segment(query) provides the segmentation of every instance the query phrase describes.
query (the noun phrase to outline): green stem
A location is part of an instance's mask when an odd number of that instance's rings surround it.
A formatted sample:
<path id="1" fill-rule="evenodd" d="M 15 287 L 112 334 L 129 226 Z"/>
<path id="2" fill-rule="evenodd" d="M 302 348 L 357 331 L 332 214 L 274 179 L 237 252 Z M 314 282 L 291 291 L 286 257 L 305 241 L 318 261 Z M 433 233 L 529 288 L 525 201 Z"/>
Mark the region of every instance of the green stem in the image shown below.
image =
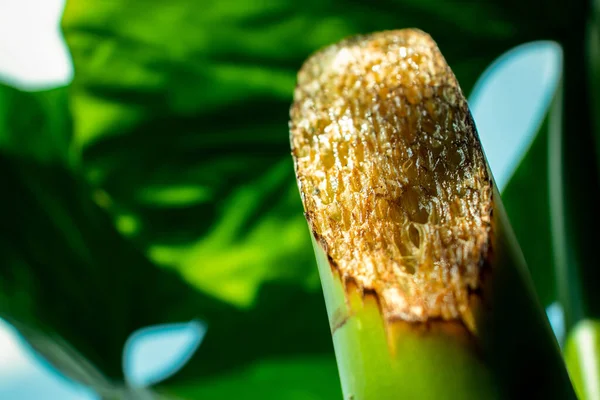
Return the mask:
<path id="1" fill-rule="evenodd" d="M 533 293 L 522 255 L 508 222 L 501 204 L 496 203 L 495 213 L 496 239 L 491 267 L 491 276 L 483 293 L 483 308 L 477 322 L 477 334 L 473 335 L 458 321 L 431 321 L 425 324 L 386 320 L 382 315 L 378 300 L 374 294 L 361 292 L 351 283 L 343 283 L 336 269 L 331 266 L 324 251 L 317 241 L 313 241 L 326 302 L 341 381 L 345 399 L 362 400 L 458 398 L 462 399 L 527 398 L 564 399 L 575 398 L 562 358 L 542 309 Z M 500 199 L 496 191 L 495 198 Z"/>
<path id="2" fill-rule="evenodd" d="M 499 398 L 489 370 L 478 358 L 463 326 L 450 323 L 446 326 L 442 323 L 427 327 L 415 326 L 399 321 L 387 323 L 382 316 L 377 298 L 371 295 L 364 296 L 352 287 L 344 287 L 336 271 L 331 268 L 320 245 L 313 241 L 324 291 L 342 387 L 345 399 L 359 400 L 426 399 L 439 399 L 453 397 L 464 399 L 488 399 Z"/>

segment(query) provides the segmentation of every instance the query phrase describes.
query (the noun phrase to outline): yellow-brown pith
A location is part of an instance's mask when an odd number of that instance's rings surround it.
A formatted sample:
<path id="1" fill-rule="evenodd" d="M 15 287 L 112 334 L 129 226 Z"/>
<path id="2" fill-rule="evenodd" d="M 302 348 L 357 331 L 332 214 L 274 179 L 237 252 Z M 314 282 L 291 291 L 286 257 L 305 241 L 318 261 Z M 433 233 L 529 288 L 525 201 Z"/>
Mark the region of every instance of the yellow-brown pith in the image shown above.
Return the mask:
<path id="1" fill-rule="evenodd" d="M 433 40 L 426 34 L 417 30 L 398 30 L 351 38 L 318 52 L 306 62 L 299 73 L 291 115 L 291 142 L 298 182 L 308 222 L 344 281 L 352 280 L 363 290 L 376 292 L 385 318 L 417 322 L 433 319 L 459 319 L 474 331 L 473 308 L 470 303 L 471 293 L 481 290 L 481 272 L 490 250 L 492 197 L 492 185 L 467 103 L 454 75 Z"/>

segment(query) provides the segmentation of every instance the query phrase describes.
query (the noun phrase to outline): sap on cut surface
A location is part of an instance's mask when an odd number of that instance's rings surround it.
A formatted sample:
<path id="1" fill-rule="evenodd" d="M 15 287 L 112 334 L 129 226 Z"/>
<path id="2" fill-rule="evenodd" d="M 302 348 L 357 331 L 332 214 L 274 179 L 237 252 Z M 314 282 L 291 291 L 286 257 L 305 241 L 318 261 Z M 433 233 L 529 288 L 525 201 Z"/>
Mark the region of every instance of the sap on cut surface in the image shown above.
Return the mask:
<path id="1" fill-rule="evenodd" d="M 309 59 L 300 72 L 291 114 L 291 140 L 299 186 L 311 229 L 320 240 L 332 263 L 343 279 L 351 279 L 363 290 L 375 291 L 387 318 L 419 322 L 432 318 L 461 319 L 471 329 L 475 324 L 469 296 L 481 286 L 481 268 L 488 256 L 491 231 L 492 185 L 466 101 L 452 72 L 432 39 L 419 30 L 400 30 L 355 37 L 324 49 Z"/>

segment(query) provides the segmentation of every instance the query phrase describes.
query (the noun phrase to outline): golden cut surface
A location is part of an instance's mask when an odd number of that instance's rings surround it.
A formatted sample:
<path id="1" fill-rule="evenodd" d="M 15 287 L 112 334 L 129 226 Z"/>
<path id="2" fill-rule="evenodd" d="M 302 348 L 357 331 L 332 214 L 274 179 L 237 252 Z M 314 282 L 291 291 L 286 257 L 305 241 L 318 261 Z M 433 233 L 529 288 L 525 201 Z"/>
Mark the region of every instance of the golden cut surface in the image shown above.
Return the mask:
<path id="1" fill-rule="evenodd" d="M 474 330 L 473 301 L 481 287 L 481 273 L 490 252 L 492 197 L 493 187 L 468 105 L 455 77 L 434 41 L 421 30 L 407 29 L 354 37 L 319 51 L 306 62 L 299 73 L 291 111 L 290 136 L 298 183 L 309 226 L 344 282 L 353 281 L 363 292 L 376 293 L 386 318 L 425 323 L 429 319 L 462 320 L 469 329 Z"/>

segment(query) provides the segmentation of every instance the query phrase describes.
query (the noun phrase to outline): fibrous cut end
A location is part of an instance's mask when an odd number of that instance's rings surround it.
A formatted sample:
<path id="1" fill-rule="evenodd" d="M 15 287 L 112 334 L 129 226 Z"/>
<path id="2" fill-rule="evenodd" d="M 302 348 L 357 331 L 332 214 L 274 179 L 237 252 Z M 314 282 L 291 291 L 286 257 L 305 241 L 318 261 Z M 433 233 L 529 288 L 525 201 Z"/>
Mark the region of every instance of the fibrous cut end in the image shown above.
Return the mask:
<path id="1" fill-rule="evenodd" d="M 396 319 L 420 323 L 430 319 L 461 320 L 471 329 L 475 329 L 471 294 L 480 290 L 482 270 L 490 251 L 492 196 L 492 184 L 467 103 L 453 74 L 431 36 L 417 30 L 398 30 L 351 38 L 329 47 L 312 56 L 301 69 L 291 111 L 290 138 L 300 192 L 310 227 L 324 248 L 333 266 L 345 281 L 352 280 L 363 290 L 376 293 L 387 320 Z"/>

